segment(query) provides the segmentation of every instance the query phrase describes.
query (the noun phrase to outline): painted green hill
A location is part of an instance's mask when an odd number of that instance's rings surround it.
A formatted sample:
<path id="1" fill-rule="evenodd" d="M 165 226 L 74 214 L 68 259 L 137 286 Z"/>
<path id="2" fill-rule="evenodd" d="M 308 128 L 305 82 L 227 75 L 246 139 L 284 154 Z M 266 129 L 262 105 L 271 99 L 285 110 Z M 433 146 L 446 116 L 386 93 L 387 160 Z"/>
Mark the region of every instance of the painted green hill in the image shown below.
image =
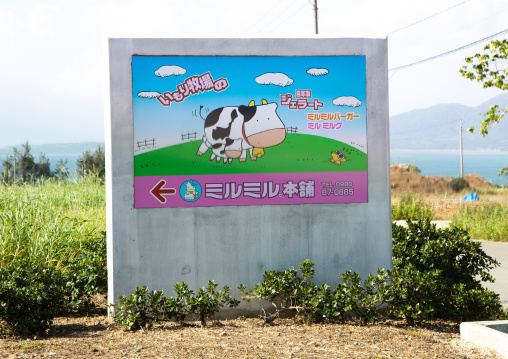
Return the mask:
<path id="1" fill-rule="evenodd" d="M 303 134 L 287 134 L 286 138 L 283 143 L 274 147 L 265 149 L 265 155 L 253 162 L 249 158 L 244 162 L 240 163 L 238 159 L 234 159 L 232 164 L 226 164 L 209 161 L 211 149 L 200 157 L 196 155 L 198 149 L 202 140 L 188 142 L 167 147 L 134 156 L 134 176 L 186 175 L 193 174 L 199 175 L 218 174 L 267 173 L 335 172 L 348 172 L 367 171 L 367 154 L 345 143 L 331 139 L 318 136 Z M 338 166 L 331 162 L 331 151 L 342 150 L 347 161 Z"/>

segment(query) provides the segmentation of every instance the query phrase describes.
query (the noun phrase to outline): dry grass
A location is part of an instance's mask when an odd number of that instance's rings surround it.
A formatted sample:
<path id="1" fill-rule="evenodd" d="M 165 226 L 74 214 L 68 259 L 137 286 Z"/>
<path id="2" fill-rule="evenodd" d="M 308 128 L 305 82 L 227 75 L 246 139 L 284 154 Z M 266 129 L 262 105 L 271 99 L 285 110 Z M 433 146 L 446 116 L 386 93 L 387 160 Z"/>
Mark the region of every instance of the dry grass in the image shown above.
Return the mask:
<path id="1" fill-rule="evenodd" d="M 132 358 L 476 358 L 502 358 L 494 352 L 478 347 L 460 340 L 457 324 L 443 321 L 430 322 L 420 327 L 410 327 L 400 322 L 389 321 L 375 326 L 362 326 L 351 322 L 344 324 L 331 323 L 308 325 L 295 324 L 291 319 L 278 320 L 276 325 L 262 327 L 260 319 L 250 318 L 242 318 L 217 322 L 206 328 L 200 328 L 196 322 L 182 327 L 174 323 L 166 323 L 157 325 L 150 329 L 136 332 L 126 332 L 118 326 L 108 322 L 106 317 L 100 315 L 80 318 L 56 318 L 54 331 L 49 337 L 36 339 L 6 338 L 0 343 L 0 357 L 5 358 L 61 357 L 72 358 L 88 358 L 92 357 L 109 358 L 127 357 Z"/>

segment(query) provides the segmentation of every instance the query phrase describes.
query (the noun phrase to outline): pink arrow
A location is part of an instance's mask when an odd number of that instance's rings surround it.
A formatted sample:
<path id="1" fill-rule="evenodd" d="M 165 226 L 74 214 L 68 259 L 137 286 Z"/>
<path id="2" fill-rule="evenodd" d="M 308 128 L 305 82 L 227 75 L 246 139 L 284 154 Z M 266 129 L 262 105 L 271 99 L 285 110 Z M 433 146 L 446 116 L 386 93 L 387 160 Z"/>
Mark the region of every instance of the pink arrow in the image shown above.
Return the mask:
<path id="1" fill-rule="evenodd" d="M 164 180 L 160 180 L 156 185 L 150 192 L 160 203 L 165 203 L 167 199 L 163 196 L 166 195 L 174 195 L 177 191 L 173 188 L 163 188 L 166 183 L 166 181 Z"/>

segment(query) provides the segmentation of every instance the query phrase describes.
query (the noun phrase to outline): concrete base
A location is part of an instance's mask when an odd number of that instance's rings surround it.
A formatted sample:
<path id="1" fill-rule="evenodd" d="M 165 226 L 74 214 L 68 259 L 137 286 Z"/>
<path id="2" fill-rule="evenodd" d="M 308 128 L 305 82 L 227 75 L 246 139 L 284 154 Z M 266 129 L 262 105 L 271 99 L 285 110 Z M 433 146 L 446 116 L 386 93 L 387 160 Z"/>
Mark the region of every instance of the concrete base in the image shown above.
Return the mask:
<path id="1" fill-rule="evenodd" d="M 465 322 L 460 324 L 460 331 L 461 339 L 471 342 L 477 345 L 495 350 L 504 357 L 508 359 L 508 320 L 502 321 L 493 321 L 471 322 Z"/>

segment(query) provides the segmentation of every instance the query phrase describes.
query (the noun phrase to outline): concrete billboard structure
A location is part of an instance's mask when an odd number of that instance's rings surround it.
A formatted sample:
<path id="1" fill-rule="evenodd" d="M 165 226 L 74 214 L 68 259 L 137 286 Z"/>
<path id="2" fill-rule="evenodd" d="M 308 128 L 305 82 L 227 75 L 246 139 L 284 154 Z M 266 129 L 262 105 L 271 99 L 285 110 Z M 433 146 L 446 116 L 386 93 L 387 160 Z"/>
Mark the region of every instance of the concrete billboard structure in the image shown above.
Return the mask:
<path id="1" fill-rule="evenodd" d="M 135 287 L 143 285 L 170 293 L 175 282 L 186 281 L 193 290 L 203 286 L 211 279 L 235 289 L 241 282 L 249 287 L 262 280 L 263 271 L 284 269 L 297 265 L 307 258 L 316 262 L 315 282 L 335 284 L 340 273 L 351 269 L 364 277 L 380 268 L 391 268 L 391 227 L 389 154 L 387 40 L 381 39 L 294 38 L 289 39 L 109 39 L 110 92 L 110 119 L 106 133 L 107 177 L 107 216 L 109 301 L 131 293 Z M 245 310 L 258 305 L 243 303 Z"/>

